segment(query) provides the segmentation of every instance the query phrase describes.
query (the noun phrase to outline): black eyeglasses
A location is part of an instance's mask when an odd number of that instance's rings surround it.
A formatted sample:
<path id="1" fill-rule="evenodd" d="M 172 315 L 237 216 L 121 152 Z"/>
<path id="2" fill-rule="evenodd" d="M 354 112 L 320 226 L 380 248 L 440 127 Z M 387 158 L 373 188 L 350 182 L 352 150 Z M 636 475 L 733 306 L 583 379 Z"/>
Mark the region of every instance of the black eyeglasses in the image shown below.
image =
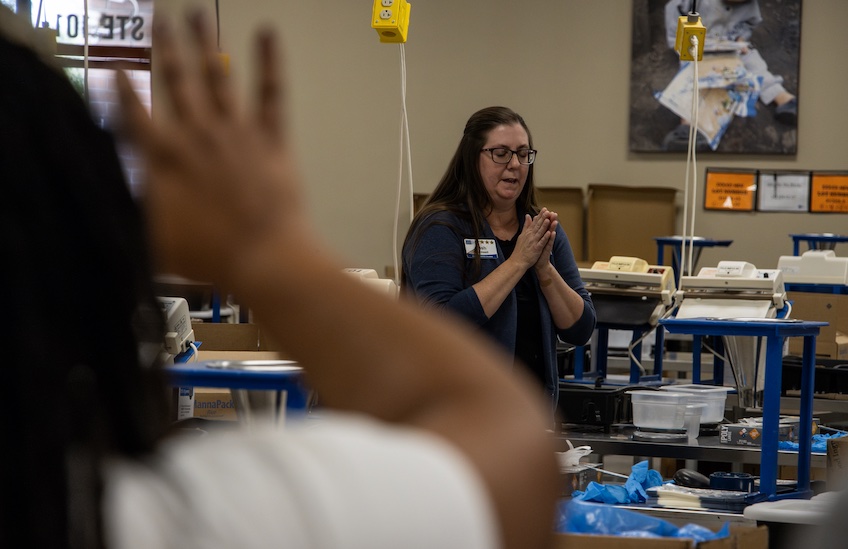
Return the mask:
<path id="1" fill-rule="evenodd" d="M 513 150 L 501 147 L 495 148 L 485 148 L 480 151 L 483 152 L 489 152 L 492 159 L 495 163 L 502 164 L 508 164 L 511 162 L 513 155 L 516 155 L 520 164 L 529 165 L 534 163 L 537 151 L 532 149 L 525 149 Z"/>

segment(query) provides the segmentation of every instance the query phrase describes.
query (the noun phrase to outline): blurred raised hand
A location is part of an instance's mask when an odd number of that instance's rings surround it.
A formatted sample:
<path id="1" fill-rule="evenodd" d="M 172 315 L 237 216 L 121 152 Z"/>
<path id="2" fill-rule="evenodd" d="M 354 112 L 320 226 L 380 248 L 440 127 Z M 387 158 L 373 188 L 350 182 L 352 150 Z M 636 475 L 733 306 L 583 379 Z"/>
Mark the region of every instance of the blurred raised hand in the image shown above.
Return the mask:
<path id="1" fill-rule="evenodd" d="M 193 14 L 188 19 L 193 48 L 188 54 L 180 51 L 171 25 L 160 17 L 154 29 L 156 62 L 160 64 L 168 106 L 152 120 L 133 91 L 125 74 L 118 73 L 118 86 L 123 112 L 124 129 L 146 158 L 148 173 L 144 202 L 159 270 L 228 285 L 238 258 L 262 246 L 262 240 L 286 230 L 295 244 L 309 238 L 295 163 L 289 151 L 284 113 L 281 107 L 283 91 L 273 35 L 269 32 L 260 33 L 257 40 L 259 64 L 256 107 L 249 113 L 240 105 L 216 49 L 213 33 L 203 15 Z"/>

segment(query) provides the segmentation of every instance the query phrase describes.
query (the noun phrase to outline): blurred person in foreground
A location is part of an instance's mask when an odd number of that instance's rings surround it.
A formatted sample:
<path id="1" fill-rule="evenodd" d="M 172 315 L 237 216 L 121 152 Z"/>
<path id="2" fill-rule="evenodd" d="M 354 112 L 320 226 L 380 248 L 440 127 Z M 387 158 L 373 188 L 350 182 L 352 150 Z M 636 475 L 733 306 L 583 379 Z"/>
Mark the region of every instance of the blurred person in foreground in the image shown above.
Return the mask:
<path id="1" fill-rule="evenodd" d="M 201 16 L 189 21 L 197 51 L 186 59 L 176 47 L 171 27 L 158 23 L 154 40 L 171 114 L 152 121 L 121 73 L 118 80 L 126 129 L 146 158 L 149 177 L 144 198 L 146 221 L 129 195 L 110 137 L 92 123 L 86 108 L 60 71 L 46 64 L 13 32 L 0 25 L 0 65 L 12 78 L 0 88 L 1 231 L 5 255 L 16 260 L 0 271 L 6 295 L 4 371 L 10 412 L 2 414 L 0 546 L 7 547 L 398 547 L 527 548 L 547 546 L 551 538 L 558 475 L 544 407 L 525 378 L 507 373 L 513 358 L 487 347 L 472 330 L 454 319 L 433 317 L 410 304 L 388 300 L 344 274 L 306 216 L 297 168 L 290 149 L 273 37 L 260 35 L 257 107 L 248 114 L 240 108 L 215 52 L 214 38 Z M 158 360 L 164 325 L 152 290 L 148 238 L 156 270 L 212 282 L 248 303 L 264 328 L 306 369 L 307 381 L 335 411 L 307 428 L 224 430 L 202 437 L 169 434 L 165 385 Z M 0 6 L 0 19 L 8 21 L 11 12 Z"/>

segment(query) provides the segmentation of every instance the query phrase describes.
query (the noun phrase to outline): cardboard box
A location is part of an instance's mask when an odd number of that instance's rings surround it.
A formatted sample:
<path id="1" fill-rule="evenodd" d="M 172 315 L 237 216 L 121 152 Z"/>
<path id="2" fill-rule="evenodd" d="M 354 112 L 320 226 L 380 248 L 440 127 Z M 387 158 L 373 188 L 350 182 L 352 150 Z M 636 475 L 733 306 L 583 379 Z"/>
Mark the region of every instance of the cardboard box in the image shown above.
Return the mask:
<path id="1" fill-rule="evenodd" d="M 584 194 L 582 188 L 557 187 L 536 187 L 536 196 L 538 205 L 558 214 L 559 221 L 567 236 L 576 260 L 580 262 L 585 260 L 585 213 Z"/>
<path id="2" fill-rule="evenodd" d="M 194 322 L 192 326 L 196 341 L 202 343 L 198 350 L 198 360 L 279 360 L 285 358 L 284 354 L 275 343 L 271 341 L 257 324 L 237 324 Z M 210 387 L 178 387 L 177 392 L 177 419 L 184 419 L 193 417 L 220 420 L 237 420 L 237 414 L 229 389 Z"/>
<path id="3" fill-rule="evenodd" d="M 583 465 L 579 465 L 568 467 L 562 467 L 560 471 L 561 488 L 560 493 L 560 497 L 568 497 L 575 491 L 585 491 L 591 482 L 602 483 L 603 473 L 595 468 Z"/>
<path id="4" fill-rule="evenodd" d="M 424 205 L 429 197 L 430 193 L 413 193 L 413 215 L 418 213 Z"/>
<path id="5" fill-rule="evenodd" d="M 817 358 L 844 360 L 848 360 L 848 335 L 841 332 L 835 332 L 833 339 L 829 339 L 820 333 L 816 338 L 816 347 L 815 354 Z M 789 338 L 788 351 L 788 355 L 799 356 L 803 356 L 803 339 L 797 337 Z"/>
<path id="6" fill-rule="evenodd" d="M 848 335 L 837 331 L 833 342 L 822 342 L 822 347 L 819 351 L 817 337 L 817 347 L 816 354 L 826 353 L 829 358 L 841 360 L 848 360 Z"/>
<path id="7" fill-rule="evenodd" d="M 798 470 L 797 466 L 781 465 L 778 468 L 778 473 L 777 478 L 783 480 L 798 480 Z M 809 479 L 813 481 L 827 481 L 827 472 L 826 468 L 818 467 L 811 467 L 809 473 Z"/>
<path id="8" fill-rule="evenodd" d="M 677 538 L 644 538 L 607 536 L 580 534 L 556 534 L 552 549 L 768 549 L 768 531 L 766 526 L 738 526 L 731 526 L 731 531 L 728 537 L 696 544 L 693 539 Z"/>
<path id="9" fill-rule="evenodd" d="M 744 446 L 761 446 L 762 442 L 762 421 L 751 424 L 741 423 L 720 424 L 719 441 L 722 444 Z M 798 430 L 800 421 L 798 417 L 781 417 L 779 421 L 778 432 L 778 441 L 786 441 L 797 442 L 798 438 Z M 814 427 L 813 432 L 817 429 Z"/>
<path id="10" fill-rule="evenodd" d="M 792 305 L 791 317 L 803 320 L 829 322 L 828 326 L 822 326 L 816 341 L 816 356 L 828 358 L 848 358 L 848 312 L 848 295 L 842 294 L 831 294 L 793 291 L 786 294 Z M 803 338 L 794 337 L 789 339 L 789 353 L 798 356 L 802 356 L 803 350 Z"/>
<path id="11" fill-rule="evenodd" d="M 677 190 L 673 188 L 657 187 L 632 187 L 616 185 L 589 184 L 587 194 L 586 234 L 588 262 L 607 261 L 614 255 L 637 257 L 645 260 L 652 265 L 657 259 L 658 249 L 655 237 L 672 236 L 675 232 L 677 209 L 676 200 Z"/>
<path id="12" fill-rule="evenodd" d="M 220 323 L 193 322 L 192 327 L 194 331 L 196 341 L 203 343 L 200 347 L 201 352 L 218 351 L 228 351 L 276 353 L 280 359 L 281 350 L 257 324 L 247 323 L 238 324 Z"/>
<path id="13" fill-rule="evenodd" d="M 226 388 L 179 387 L 179 402 L 178 419 L 182 419 L 194 417 L 198 418 L 233 421 L 238 419 L 230 390 Z"/>
<path id="14" fill-rule="evenodd" d="M 693 549 L 697 546 L 691 539 L 669 538 L 643 538 L 607 536 L 583 534 L 556 534 L 553 549 Z M 764 545 L 762 549 L 767 549 Z"/>
<path id="15" fill-rule="evenodd" d="M 848 437 L 840 437 L 827 440 L 827 456 L 826 460 L 827 480 L 827 484 L 828 490 L 836 490 L 848 487 Z"/>

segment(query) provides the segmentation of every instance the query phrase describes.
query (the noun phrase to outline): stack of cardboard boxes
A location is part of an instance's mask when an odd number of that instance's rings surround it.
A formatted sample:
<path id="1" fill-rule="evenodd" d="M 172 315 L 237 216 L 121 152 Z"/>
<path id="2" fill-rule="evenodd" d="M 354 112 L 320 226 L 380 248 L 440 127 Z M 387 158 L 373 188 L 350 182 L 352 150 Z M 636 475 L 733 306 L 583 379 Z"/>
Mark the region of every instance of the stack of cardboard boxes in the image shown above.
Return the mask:
<path id="1" fill-rule="evenodd" d="M 818 321 L 829 322 L 828 326 L 822 327 L 816 341 L 816 357 L 848 360 L 848 295 L 840 294 L 801 292 L 788 292 L 788 298 L 792 303 L 791 317 L 808 321 Z M 789 338 L 789 353 L 798 356 L 802 356 L 803 350 L 803 338 Z"/>

